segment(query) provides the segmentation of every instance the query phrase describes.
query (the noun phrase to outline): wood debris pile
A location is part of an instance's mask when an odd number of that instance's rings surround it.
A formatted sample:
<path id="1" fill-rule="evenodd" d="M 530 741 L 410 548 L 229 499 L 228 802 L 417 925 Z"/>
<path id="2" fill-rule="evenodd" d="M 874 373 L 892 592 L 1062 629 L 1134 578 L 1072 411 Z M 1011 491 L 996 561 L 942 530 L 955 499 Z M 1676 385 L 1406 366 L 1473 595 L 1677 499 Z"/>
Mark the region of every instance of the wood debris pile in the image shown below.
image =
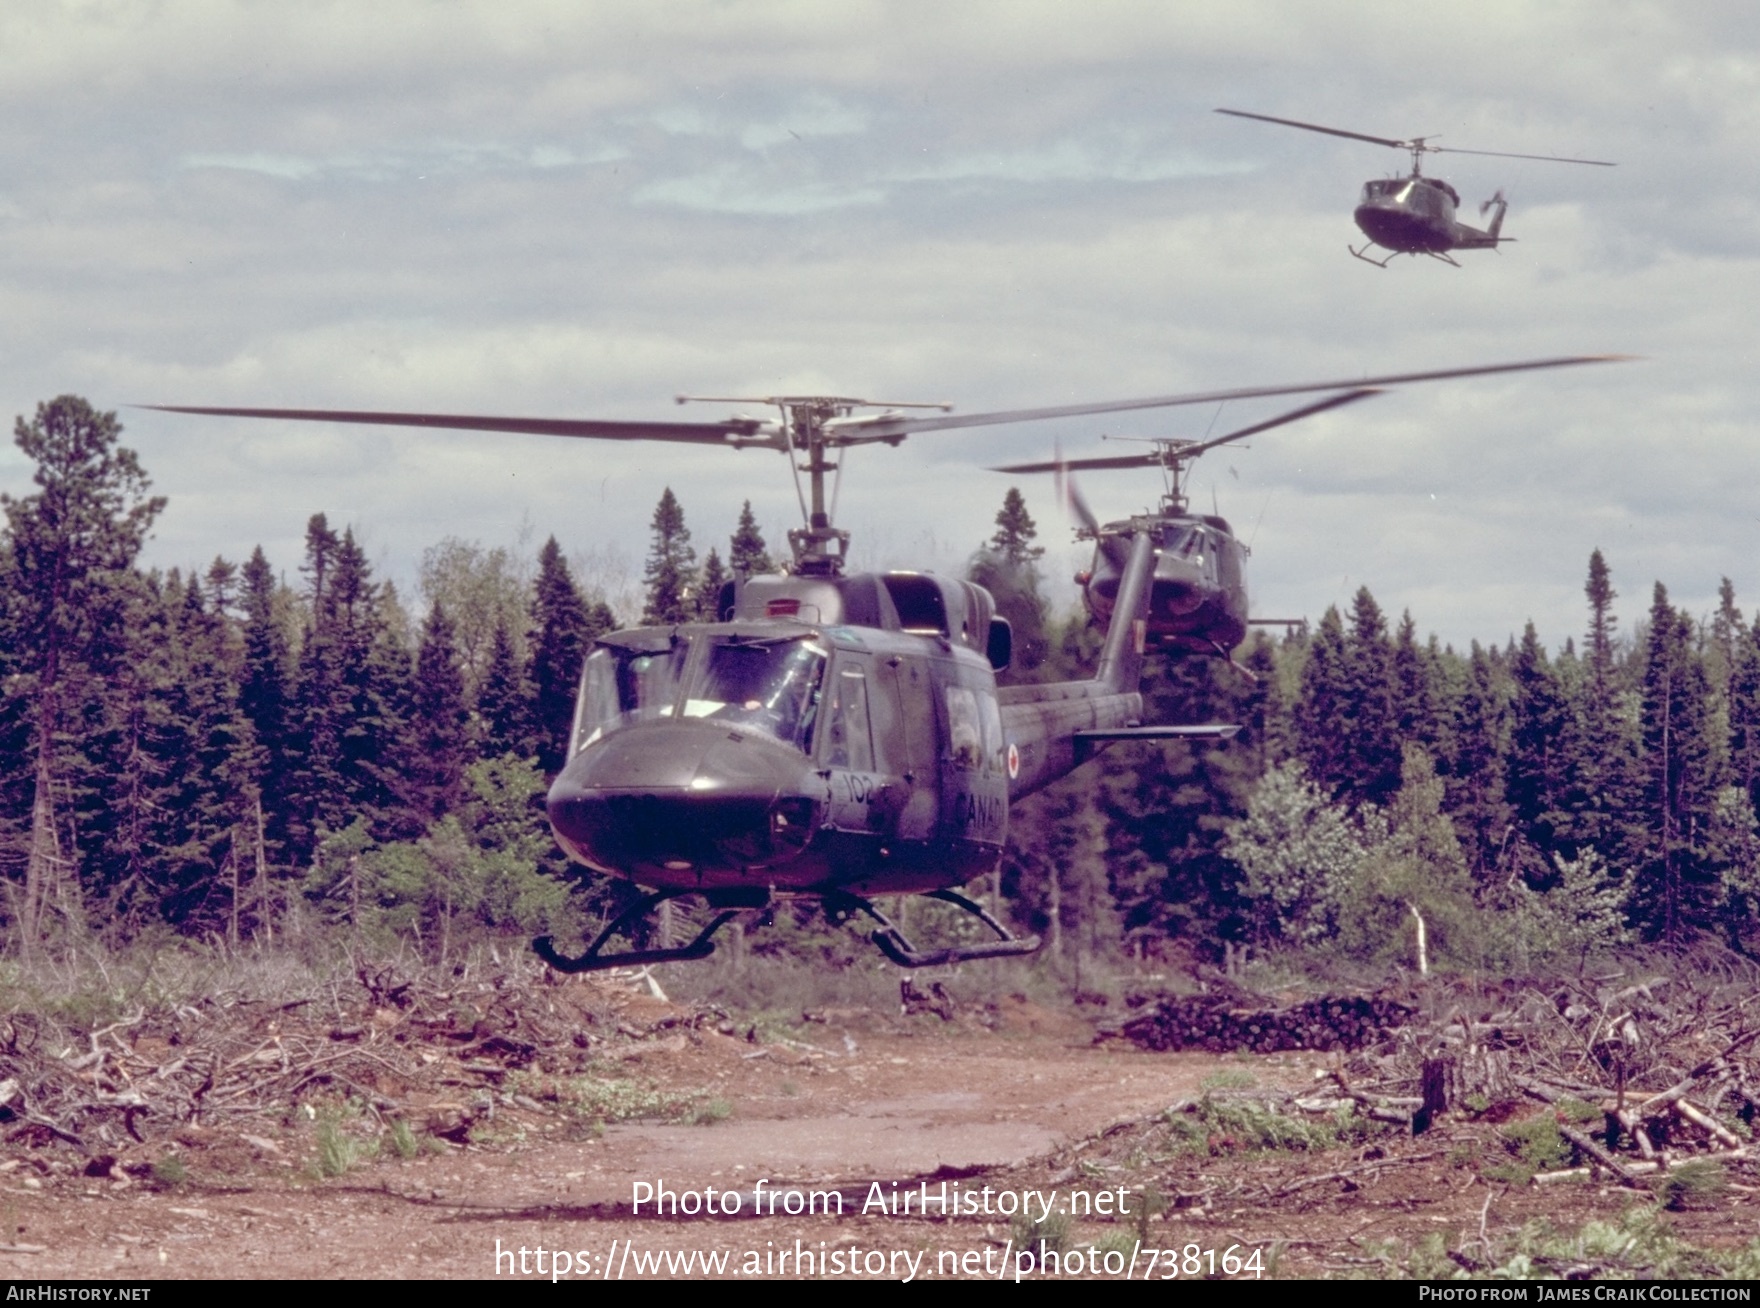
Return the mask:
<path id="1" fill-rule="evenodd" d="M 1543 1184 L 1598 1175 L 1643 1188 L 1685 1163 L 1760 1166 L 1760 989 L 1751 975 L 1703 975 L 1683 967 L 1668 975 L 1619 976 L 1537 985 L 1431 982 L 1416 1007 L 1386 999 L 1319 999 L 1272 1008 L 1250 1006 L 1242 994 L 1159 1001 L 1125 1022 L 1116 1033 L 1145 1048 L 1256 1051 L 1279 1049 L 1338 1050 L 1312 1090 L 1263 1103 L 1264 1110 L 1298 1115 L 1357 1115 L 1424 1133 L 1440 1122 L 1491 1127 L 1484 1137 L 1512 1175 Z"/>
<path id="2" fill-rule="evenodd" d="M 362 968 L 356 985 L 337 983 L 326 992 L 281 1001 L 224 993 L 129 1013 L 84 1029 L 25 1009 L 0 1016 L 0 1140 L 15 1157 L 46 1151 L 93 1177 L 143 1171 L 154 1146 L 215 1126 L 259 1142 L 312 1102 L 345 1101 L 378 1118 L 412 1120 L 438 1136 L 463 1143 L 476 1121 L 512 1099 L 503 1086 L 516 1070 L 565 1076 L 632 1048 L 702 1029 L 732 1033 L 733 1022 L 718 1009 L 677 1007 L 640 993 L 616 974 L 549 985 L 512 971 L 484 978 L 451 976 L 444 987 L 428 978 Z"/>

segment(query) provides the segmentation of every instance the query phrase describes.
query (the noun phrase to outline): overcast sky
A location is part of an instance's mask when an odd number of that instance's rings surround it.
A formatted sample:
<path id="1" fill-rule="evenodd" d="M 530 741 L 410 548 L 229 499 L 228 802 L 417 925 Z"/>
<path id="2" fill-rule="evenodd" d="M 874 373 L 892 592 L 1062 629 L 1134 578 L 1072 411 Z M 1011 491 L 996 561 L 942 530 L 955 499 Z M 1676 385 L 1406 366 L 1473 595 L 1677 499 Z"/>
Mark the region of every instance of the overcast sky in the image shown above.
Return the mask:
<path id="1" fill-rule="evenodd" d="M 1738 3 L 1056 3 L 670 3 L 156 0 L 8 0 L 0 19 L 0 397 L 12 414 L 70 390 L 107 409 L 137 403 L 387 408 L 565 417 L 679 418 L 673 395 L 824 392 L 988 410 L 1608 351 L 1645 356 L 1625 365 L 1406 388 L 1211 455 L 1194 485 L 1251 539 L 1254 611 L 1315 618 L 1362 586 L 1450 642 L 1501 641 L 1532 617 L 1550 646 L 1583 629 L 1587 555 L 1606 552 L 1628 631 L 1658 580 L 1701 615 L 1728 574 L 1745 609 L 1760 601 L 1760 380 L 1755 367 L 1760 180 L 1760 10 Z M 554 534 L 575 555 L 619 550 L 638 569 L 654 504 L 670 484 L 702 551 L 725 540 L 746 497 L 775 545 L 797 514 L 785 463 L 776 454 L 207 419 L 123 410 L 128 437 L 169 502 L 146 561 L 167 568 L 264 549 L 292 577 L 310 513 L 355 526 L 380 570 L 410 592 L 422 550 L 449 535 L 501 546 Z M 1267 402 L 934 434 L 854 453 L 838 509 L 861 564 L 956 569 L 985 537 L 1010 481 L 986 463 L 1104 451 L 1099 434 L 1203 436 L 1275 413 Z M 1375 269 L 1346 254 L 1359 185 L 1406 164 L 1397 151 L 1213 114 L 1222 106 L 1470 148 L 1618 160 L 1614 170 L 1443 154 L 1425 164 L 1461 191 L 1465 219 L 1501 187 L 1515 245 Z M 1111 472 L 1082 484 L 1102 515 L 1146 508 L 1160 493 L 1156 475 Z M 1060 577 L 1081 560 L 1047 484 L 1022 482 Z M 0 489 L 27 492 L 29 468 L 12 446 L 0 453 Z"/>

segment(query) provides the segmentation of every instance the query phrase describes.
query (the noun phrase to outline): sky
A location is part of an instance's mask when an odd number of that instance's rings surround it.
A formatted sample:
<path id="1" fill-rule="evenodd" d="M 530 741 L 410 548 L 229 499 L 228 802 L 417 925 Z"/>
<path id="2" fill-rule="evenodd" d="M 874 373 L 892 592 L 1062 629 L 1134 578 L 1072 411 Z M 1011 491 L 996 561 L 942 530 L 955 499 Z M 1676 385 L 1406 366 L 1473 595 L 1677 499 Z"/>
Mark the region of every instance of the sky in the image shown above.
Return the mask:
<path id="1" fill-rule="evenodd" d="M 0 12 L 0 401 L 15 415 L 68 391 L 115 410 L 167 505 L 144 562 L 169 569 L 264 551 L 294 581 L 310 514 L 353 526 L 379 572 L 412 596 L 423 551 L 447 537 L 532 551 L 550 534 L 615 594 L 628 595 L 663 488 L 678 495 L 699 552 L 725 545 L 745 499 L 775 546 L 799 515 L 785 461 L 773 453 L 198 418 L 125 407 L 164 404 L 353 408 L 660 420 L 763 411 L 747 404 L 676 408 L 673 396 L 826 393 L 985 411 L 1584 354 L 1639 355 L 1625 364 L 1403 388 L 1208 455 L 1192 486 L 1249 540 L 1254 612 L 1314 619 L 1367 584 L 1383 608 L 1454 644 L 1504 641 L 1530 619 L 1551 648 L 1583 630 L 1589 552 L 1608 558 L 1628 633 L 1661 580 L 1675 603 L 1706 616 L 1726 575 L 1745 610 L 1760 602 L 1760 165 L 1760 10 L 1733 2 L 1227 3 L 1005 2 L 434 0 L 12 0 Z M 985 471 L 995 462 L 1119 451 L 1099 438 L 1214 435 L 1279 411 L 1267 401 L 937 433 L 852 452 L 837 508 L 858 565 L 957 571 L 986 538 L 1011 483 L 1026 492 L 1061 596 L 1084 557 L 1047 483 Z M 1503 249 L 1371 267 L 1346 253 L 1359 186 L 1408 163 L 1384 147 L 1216 115 L 1219 106 L 1474 149 L 1615 160 L 1608 169 L 1444 153 L 1424 165 L 1460 191 L 1466 221 L 1499 188 L 1510 201 Z M 1082 491 L 1103 517 L 1146 509 L 1161 491 L 1152 471 L 1090 473 Z M 29 493 L 29 464 L 6 445 L 0 490 Z"/>

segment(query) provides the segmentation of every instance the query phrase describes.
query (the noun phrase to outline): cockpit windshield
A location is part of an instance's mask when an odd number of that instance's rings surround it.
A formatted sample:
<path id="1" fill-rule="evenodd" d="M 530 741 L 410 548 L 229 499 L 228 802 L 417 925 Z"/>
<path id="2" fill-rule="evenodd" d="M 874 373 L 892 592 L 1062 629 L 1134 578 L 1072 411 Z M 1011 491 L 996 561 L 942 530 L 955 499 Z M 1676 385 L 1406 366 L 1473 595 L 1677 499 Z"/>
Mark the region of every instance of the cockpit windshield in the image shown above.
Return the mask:
<path id="1" fill-rule="evenodd" d="M 586 660 L 574 737 L 575 753 L 611 731 L 632 723 L 670 718 L 679 713 L 688 718 L 708 718 L 756 728 L 807 751 L 810 747 L 828 653 L 802 634 L 783 637 L 727 635 L 690 638 L 675 635 L 647 638 L 628 644 L 608 640 L 595 647 Z"/>
<path id="2" fill-rule="evenodd" d="M 703 657 L 691 675 L 684 710 L 685 715 L 754 726 L 803 750 L 810 748 L 826 661 L 826 652 L 803 638 L 765 638 L 718 636 L 711 639 Z"/>
<path id="3" fill-rule="evenodd" d="M 572 754 L 609 731 L 631 722 L 671 715 L 690 650 L 689 639 L 673 637 L 645 646 L 602 644 L 591 651 L 585 665 Z"/>

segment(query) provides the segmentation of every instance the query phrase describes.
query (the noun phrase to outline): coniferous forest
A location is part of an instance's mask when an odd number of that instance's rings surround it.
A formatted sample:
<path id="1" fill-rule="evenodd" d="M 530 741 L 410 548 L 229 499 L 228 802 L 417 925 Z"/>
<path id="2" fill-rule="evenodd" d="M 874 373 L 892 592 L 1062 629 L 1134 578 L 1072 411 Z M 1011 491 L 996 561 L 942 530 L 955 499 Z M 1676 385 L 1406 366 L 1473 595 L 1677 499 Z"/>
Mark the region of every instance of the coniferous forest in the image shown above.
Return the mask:
<path id="1" fill-rule="evenodd" d="M 349 526 L 312 514 L 297 575 L 278 575 L 263 554 L 160 572 L 137 562 L 163 505 L 112 415 L 65 395 L 17 422 L 16 443 L 35 466 L 34 489 L 5 499 L 0 535 L 0 868 L 6 948 L 23 956 L 69 934 L 120 944 L 154 933 L 259 942 L 328 925 L 403 938 L 438 960 L 489 934 L 576 936 L 628 891 L 567 868 L 543 821 L 542 792 L 562 760 L 581 660 L 594 637 L 620 623 L 691 620 L 727 578 L 774 567 L 748 503 L 726 545 L 697 557 L 682 507 L 668 489 L 653 513 L 642 613 L 614 614 L 553 538 L 534 557 L 449 538 L 426 551 L 416 597 L 375 577 Z M 1217 659 L 1152 660 L 1144 683 L 1147 722 L 1241 722 L 1232 744 L 1118 747 L 1012 812 L 1010 853 L 996 888 L 1021 926 L 1045 933 L 1053 958 L 1148 958 L 1245 946 L 1375 961 L 1410 958 L 1420 924 L 1432 960 L 1515 970 L 1571 963 L 1635 940 L 1688 944 L 1708 937 L 1748 953 L 1760 942 L 1760 622 L 1745 622 L 1729 580 L 1708 623 L 1675 608 L 1660 580 L 1635 630 L 1617 630 L 1613 563 L 1597 550 L 1586 559 L 1581 638 L 1548 652 L 1529 624 L 1521 637 L 1457 650 L 1420 635 L 1417 616 L 1385 614 L 1369 590 L 1277 641 L 1256 635 L 1236 655 L 1253 678 Z M 1100 639 L 1083 614 L 1052 614 L 1044 598 L 1035 523 L 1013 489 L 969 567 L 1015 625 L 1016 680 L 1085 676 Z"/>

